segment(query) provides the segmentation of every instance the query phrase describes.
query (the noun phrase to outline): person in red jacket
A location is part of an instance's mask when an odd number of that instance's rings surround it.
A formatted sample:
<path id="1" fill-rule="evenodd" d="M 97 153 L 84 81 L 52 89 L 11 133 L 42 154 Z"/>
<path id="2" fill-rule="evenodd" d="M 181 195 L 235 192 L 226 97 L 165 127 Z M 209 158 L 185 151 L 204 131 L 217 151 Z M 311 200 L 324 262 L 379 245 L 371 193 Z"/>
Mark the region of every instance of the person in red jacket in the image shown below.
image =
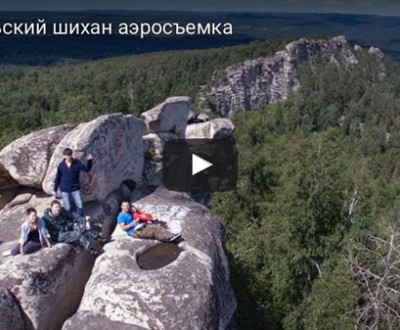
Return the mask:
<path id="1" fill-rule="evenodd" d="M 178 243 L 178 239 L 181 238 L 181 234 L 174 234 L 171 232 L 160 223 L 151 221 L 142 221 L 140 224 L 140 214 L 141 213 L 137 212 L 137 217 L 139 218 L 134 219 L 132 213 L 133 209 L 135 211 L 138 209 L 130 207 L 129 201 L 122 201 L 121 206 L 121 211 L 118 215 L 117 222 L 121 229 L 125 231 L 129 235 L 135 238 L 144 239 L 155 239 L 164 242 L 174 242 Z M 145 212 L 141 212 L 143 218 L 149 219 L 151 216 L 151 214 Z"/>
<path id="2" fill-rule="evenodd" d="M 137 208 L 133 205 L 131 205 L 131 214 L 134 220 L 135 220 L 139 223 L 140 222 L 150 222 L 154 220 L 155 220 L 151 213 L 143 211 Z"/>

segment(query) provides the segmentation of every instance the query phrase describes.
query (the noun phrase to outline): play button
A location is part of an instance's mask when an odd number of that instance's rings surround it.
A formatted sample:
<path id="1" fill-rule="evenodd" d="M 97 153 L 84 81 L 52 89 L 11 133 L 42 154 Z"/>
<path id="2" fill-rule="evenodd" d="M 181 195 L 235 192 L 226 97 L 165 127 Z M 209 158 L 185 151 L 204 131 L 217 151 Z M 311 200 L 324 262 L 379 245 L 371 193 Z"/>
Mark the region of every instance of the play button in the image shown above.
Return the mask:
<path id="1" fill-rule="evenodd" d="M 203 171 L 208 168 L 209 168 L 214 165 L 213 164 L 198 156 L 194 154 L 192 156 L 192 175 L 196 175 L 198 173 Z"/>
<path id="2" fill-rule="evenodd" d="M 163 153 L 162 173 L 164 186 L 169 190 L 185 192 L 204 192 L 227 191 L 236 189 L 238 166 L 237 168 L 238 153 L 235 138 L 229 138 L 227 139 L 178 139 L 167 141 L 164 146 Z"/>

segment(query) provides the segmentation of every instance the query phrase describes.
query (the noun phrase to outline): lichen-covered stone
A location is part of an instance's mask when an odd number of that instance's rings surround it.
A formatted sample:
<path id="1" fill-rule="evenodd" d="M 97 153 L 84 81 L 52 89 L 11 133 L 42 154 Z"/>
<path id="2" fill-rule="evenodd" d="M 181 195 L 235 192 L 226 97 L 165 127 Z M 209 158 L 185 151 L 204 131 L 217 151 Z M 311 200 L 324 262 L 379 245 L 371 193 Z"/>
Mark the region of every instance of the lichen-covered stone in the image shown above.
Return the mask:
<path id="1" fill-rule="evenodd" d="M 120 187 L 121 183 L 128 179 L 137 182 L 141 180 L 144 162 L 142 133 L 144 126 L 142 121 L 130 115 L 112 114 L 101 116 L 90 122 L 81 124 L 64 137 L 55 150 L 51 159 L 49 167 L 43 183 L 43 189 L 46 193 L 51 194 L 54 188 L 54 181 L 56 174 L 58 165 L 63 159 L 62 153 L 65 148 L 71 148 L 74 152 L 74 157 L 86 163 L 86 156 L 91 153 L 94 157 L 93 168 L 89 173 L 81 173 L 81 185 L 85 201 L 96 201 L 103 202 L 110 192 Z"/>
<path id="2" fill-rule="evenodd" d="M 92 329 L 98 329 L 106 320 L 112 324 L 114 330 L 123 329 L 130 325 L 134 329 L 225 329 L 230 322 L 236 306 L 236 302 L 229 280 L 229 271 L 226 257 L 223 250 L 224 235 L 221 223 L 206 207 L 196 203 L 185 194 L 171 192 L 163 188 L 158 188 L 154 193 L 136 202 L 137 206 L 152 213 L 160 219 L 166 222 L 172 232 L 182 232 L 184 241 L 179 244 L 183 251 L 175 261 L 165 267 L 154 270 L 141 270 L 136 261 L 137 255 L 159 242 L 148 240 L 133 239 L 124 234 L 113 236 L 113 241 L 105 246 L 105 253 L 97 259 L 90 279 L 85 288 L 85 292 L 77 313 L 64 324 L 63 330 L 78 329 L 86 320 L 90 320 Z"/>
<path id="3" fill-rule="evenodd" d="M 233 123 L 229 119 L 225 118 L 217 118 L 207 122 L 188 125 L 186 129 L 186 138 L 189 139 L 193 138 L 204 139 L 210 139 L 227 138 L 232 136 L 235 128 Z"/>
<path id="4" fill-rule="evenodd" d="M 8 289 L 17 299 L 23 312 L 25 325 L 27 330 L 36 329 L 60 329 L 64 321 L 73 314 L 79 305 L 85 284 L 90 275 L 94 259 L 88 252 L 60 243 L 51 248 L 44 248 L 35 253 L 28 255 L 18 255 L 14 257 L 9 257 L 0 267 L 0 286 Z"/>
<path id="5" fill-rule="evenodd" d="M 14 141 L 4 148 L 0 153 L 0 162 L 6 171 L 8 171 L 11 177 L 21 185 L 41 188 L 42 182 L 46 174 L 51 157 L 57 145 L 69 131 L 70 127 L 66 125 L 62 125 L 37 131 L 24 136 Z"/>
<path id="6" fill-rule="evenodd" d="M 143 184 L 154 186 L 158 186 L 162 185 L 162 163 L 164 146 L 169 140 L 176 139 L 177 135 L 170 133 L 151 133 L 143 136 L 145 161 L 143 173 Z"/>
<path id="7" fill-rule="evenodd" d="M 23 317 L 17 301 L 9 290 L 3 287 L 0 287 L 0 329 L 8 330 L 25 330 L 25 327 Z"/>
<path id="8" fill-rule="evenodd" d="M 347 67 L 359 63 L 351 47 L 343 35 L 334 38 L 317 40 L 303 38 L 288 44 L 284 50 L 276 52 L 272 57 L 253 59 L 227 67 L 222 75 L 221 79 L 215 78 L 214 87 L 202 97 L 208 100 L 220 114 L 226 117 L 232 117 L 234 112 L 238 109 L 252 110 L 269 103 L 285 100 L 289 91 L 299 89 L 300 83 L 297 78 L 297 68 L 300 63 L 306 63 L 313 66 L 316 60 L 321 57 L 334 65 Z"/>
<path id="9" fill-rule="evenodd" d="M 147 111 L 141 114 L 141 118 L 145 123 L 149 133 L 171 133 L 175 134 L 180 138 L 184 138 L 185 131 L 189 116 L 189 112 L 191 109 L 191 99 L 188 97 L 181 96 L 183 97 L 169 97 L 166 101 Z"/>

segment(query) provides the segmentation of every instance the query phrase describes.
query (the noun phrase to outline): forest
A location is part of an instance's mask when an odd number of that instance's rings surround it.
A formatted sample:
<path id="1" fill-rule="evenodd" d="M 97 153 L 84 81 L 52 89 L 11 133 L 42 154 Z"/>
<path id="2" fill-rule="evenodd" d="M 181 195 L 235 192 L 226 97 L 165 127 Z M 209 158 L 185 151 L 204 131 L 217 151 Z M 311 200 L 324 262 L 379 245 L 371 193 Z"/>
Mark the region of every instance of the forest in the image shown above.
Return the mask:
<path id="1" fill-rule="evenodd" d="M 239 329 L 400 329 L 400 246 L 399 215 L 400 97 L 400 64 L 357 51 L 359 64 L 347 69 L 322 62 L 313 67 L 303 63 L 298 68 L 301 88 L 284 102 L 266 105 L 254 111 L 238 111 L 234 119 L 240 159 L 237 191 L 213 194 L 211 207 L 220 217 L 225 227 L 227 237 L 226 250 L 230 264 L 232 282 L 238 302 L 235 318 Z M 201 87 L 211 84 L 213 72 L 243 60 L 271 55 L 287 44 L 289 40 L 271 40 L 238 46 L 196 51 L 177 51 L 120 57 L 60 67 L 25 67 L 3 68 L 0 84 L 0 147 L 28 131 L 63 123 L 77 124 L 108 112 L 131 113 L 137 115 L 161 102 L 168 96 L 187 95 L 192 97 L 195 104 Z"/>
<path id="2" fill-rule="evenodd" d="M 164 52 L 130 56 L 125 56 L 58 67 L 1 67 L 0 94 L 0 149 L 21 134 L 36 129 L 64 123 L 75 124 L 92 119 L 104 113 L 116 112 L 129 113 L 137 115 L 164 101 L 168 96 L 185 95 L 191 96 L 195 103 L 200 86 L 208 85 L 214 71 L 223 69 L 227 66 L 254 57 L 269 56 L 288 43 L 288 40 L 260 41 L 244 45 L 205 50 L 192 50 Z"/>
<path id="3" fill-rule="evenodd" d="M 241 329 L 394 329 L 400 328 L 400 261 L 399 200 L 400 112 L 400 68 L 397 63 L 385 62 L 384 77 L 382 64 L 375 57 L 359 53 L 359 65 L 347 71 L 328 64 L 322 64 L 313 69 L 305 65 L 300 68 L 301 91 L 290 95 L 286 102 L 266 106 L 254 112 L 239 112 L 235 118 L 236 132 L 239 148 L 239 182 L 237 191 L 213 194 L 213 209 L 223 219 L 228 235 L 227 249 L 232 273 L 232 279 L 239 302 L 236 318 Z"/>

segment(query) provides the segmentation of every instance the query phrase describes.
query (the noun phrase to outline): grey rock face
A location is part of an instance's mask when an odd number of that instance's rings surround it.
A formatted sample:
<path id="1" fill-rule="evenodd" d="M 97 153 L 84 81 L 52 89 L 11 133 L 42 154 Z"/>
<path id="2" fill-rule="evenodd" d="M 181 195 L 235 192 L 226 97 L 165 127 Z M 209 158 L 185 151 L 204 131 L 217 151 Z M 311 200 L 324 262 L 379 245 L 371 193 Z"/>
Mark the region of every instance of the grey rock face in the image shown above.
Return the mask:
<path id="1" fill-rule="evenodd" d="M 188 116 L 188 123 L 194 122 L 196 119 L 198 115 L 198 113 L 192 110 L 190 110 Z"/>
<path id="2" fill-rule="evenodd" d="M 236 301 L 229 280 L 229 269 L 222 245 L 224 239 L 222 226 L 216 217 L 205 207 L 196 203 L 185 194 L 175 193 L 159 188 L 152 194 L 135 203 L 139 207 L 151 212 L 167 223 L 172 232 L 182 232 L 185 241 L 179 244 L 184 250 L 174 262 L 162 268 L 154 270 L 141 270 L 136 261 L 137 255 L 158 243 L 151 240 L 141 240 L 128 237 L 122 232 L 122 236 L 115 235 L 113 241 L 105 246 L 105 253 L 97 258 L 91 277 L 85 288 L 85 292 L 77 313 L 64 324 L 63 330 L 78 329 L 86 320 L 90 320 L 92 329 L 101 328 L 105 321 L 112 325 L 114 330 L 125 329 L 130 326 L 134 329 L 225 329 L 231 320 L 236 306 Z"/>
<path id="3" fill-rule="evenodd" d="M 246 61 L 229 67 L 224 70 L 222 79 L 216 79 L 214 86 L 206 95 L 207 99 L 214 105 L 216 111 L 226 117 L 231 117 L 236 109 L 241 108 L 247 110 L 255 109 L 265 104 L 272 103 L 286 99 L 289 90 L 297 90 L 299 87 L 299 82 L 297 78 L 297 68 L 299 63 L 306 63 L 313 65 L 316 60 L 321 57 L 327 61 L 335 65 L 344 65 L 345 67 L 357 64 L 358 62 L 351 48 L 346 40 L 342 35 L 328 40 L 301 39 L 291 43 L 286 46 L 285 50 L 277 52 L 274 56 L 266 58 L 260 58 Z"/>
<path id="4" fill-rule="evenodd" d="M 176 139 L 177 135 L 170 133 L 151 133 L 143 136 L 144 146 L 145 161 L 143 175 L 143 183 L 153 186 L 158 186 L 162 185 L 162 166 L 163 152 L 165 143 L 172 139 Z"/>
<path id="5" fill-rule="evenodd" d="M 379 48 L 375 47 L 370 47 L 368 51 L 368 53 L 372 54 L 376 56 L 380 59 L 382 60 L 385 56 L 384 54 Z"/>
<path id="6" fill-rule="evenodd" d="M 17 302 L 10 291 L 4 287 L 0 287 L 0 329 L 21 330 L 25 330 L 24 320 Z"/>
<path id="7" fill-rule="evenodd" d="M 91 313 L 82 312 L 78 317 L 74 316 L 65 322 L 63 326 L 63 330 L 77 330 L 75 329 L 84 330 L 112 330 L 110 329 L 117 330 L 145 330 L 146 328 L 141 327 L 128 324 L 116 321 L 112 321 L 105 317 L 99 315 L 95 315 Z"/>
<path id="8" fill-rule="evenodd" d="M 196 120 L 199 122 L 205 122 L 209 120 L 209 118 L 207 114 L 205 113 L 201 113 L 197 116 Z"/>
<path id="9" fill-rule="evenodd" d="M 92 153 L 94 157 L 94 163 L 93 168 L 90 173 L 81 173 L 81 180 L 82 192 L 84 193 L 85 201 L 96 201 L 103 202 L 109 193 L 114 190 L 119 188 L 122 182 L 126 180 L 131 180 L 138 182 L 141 180 L 144 160 L 143 153 L 143 143 L 142 139 L 143 123 L 138 119 L 132 116 L 126 116 L 119 114 L 113 114 L 111 115 L 103 115 L 90 122 L 81 124 L 63 138 L 55 150 L 51 159 L 48 171 L 43 182 L 43 189 L 47 194 L 52 194 L 58 164 L 62 161 L 62 153 L 65 148 L 70 147 L 74 152 L 74 157 L 80 160 L 86 164 L 86 155 Z"/>
<path id="10" fill-rule="evenodd" d="M 94 259 L 88 252 L 75 249 L 65 244 L 58 244 L 51 248 L 45 248 L 33 254 L 29 255 L 10 257 L 0 266 L 0 286 L 8 289 L 17 299 L 23 312 L 26 329 L 41 329 L 45 330 L 60 329 L 65 319 L 72 315 L 77 308 L 79 304 L 85 284 L 90 275 Z"/>
<path id="11" fill-rule="evenodd" d="M 233 124 L 230 119 L 224 118 L 217 118 L 204 123 L 192 124 L 187 126 L 186 133 L 186 138 L 190 139 L 191 138 L 200 138 L 198 139 L 206 138 L 210 139 L 219 138 L 226 138 L 232 136 L 235 128 Z"/>
<path id="12" fill-rule="evenodd" d="M 0 210 L 2 209 L 15 197 L 19 190 L 19 188 L 11 188 L 13 189 L 1 190 L 0 191 Z"/>
<path id="13" fill-rule="evenodd" d="M 191 99 L 188 97 L 170 97 L 164 102 L 149 110 L 141 114 L 141 118 L 145 123 L 149 133 L 172 133 L 176 135 L 180 138 L 184 138 L 185 131 L 189 116 L 189 112 L 191 109 Z"/>
<path id="14" fill-rule="evenodd" d="M 52 154 L 58 144 L 69 131 L 68 125 L 62 125 L 34 132 L 24 136 L 16 140 L 4 148 L 0 153 L 0 162 L 5 170 L 9 172 L 11 177 L 21 185 L 41 188 L 42 182 L 47 171 Z"/>
<path id="15" fill-rule="evenodd" d="M 191 110 L 189 113 L 188 122 L 188 124 L 191 124 L 205 122 L 209 120 L 209 118 L 207 114 L 203 112 L 202 113 L 198 113 Z"/>
<path id="16" fill-rule="evenodd" d="M 0 190 L 15 188 L 19 186 L 18 182 L 12 178 L 10 174 L 0 162 Z"/>

